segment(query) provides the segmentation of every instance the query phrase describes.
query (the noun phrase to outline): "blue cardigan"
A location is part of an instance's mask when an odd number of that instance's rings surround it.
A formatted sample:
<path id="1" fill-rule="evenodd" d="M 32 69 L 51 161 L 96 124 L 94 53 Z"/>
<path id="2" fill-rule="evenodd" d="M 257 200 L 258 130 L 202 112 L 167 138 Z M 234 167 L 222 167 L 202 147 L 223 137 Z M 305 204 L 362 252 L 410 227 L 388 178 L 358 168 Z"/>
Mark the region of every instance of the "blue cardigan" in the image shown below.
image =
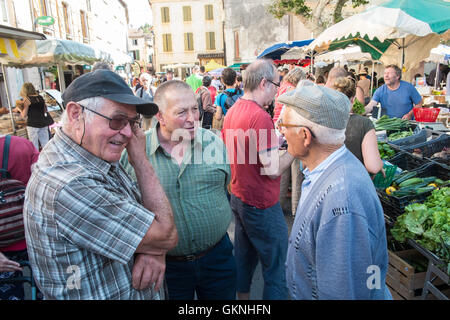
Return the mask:
<path id="1" fill-rule="evenodd" d="M 374 186 L 366 170 L 359 160 L 346 149 L 343 154 L 334 160 L 318 179 L 307 196 L 298 208 L 290 237 L 286 264 L 288 289 L 292 299 L 393 299 L 385 283 L 388 264 L 388 258 L 385 225 L 383 211 Z"/>

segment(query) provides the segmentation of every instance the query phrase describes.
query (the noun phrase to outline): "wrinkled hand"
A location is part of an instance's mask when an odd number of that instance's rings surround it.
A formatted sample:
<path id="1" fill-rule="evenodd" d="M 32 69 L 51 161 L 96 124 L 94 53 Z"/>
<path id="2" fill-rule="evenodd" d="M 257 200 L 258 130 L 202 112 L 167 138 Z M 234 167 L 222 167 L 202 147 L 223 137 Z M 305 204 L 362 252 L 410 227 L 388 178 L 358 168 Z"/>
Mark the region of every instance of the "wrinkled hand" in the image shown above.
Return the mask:
<path id="1" fill-rule="evenodd" d="M 137 126 L 133 126 L 135 127 L 132 127 L 133 134 L 131 138 L 126 147 L 128 154 L 128 159 L 130 163 L 130 164 L 134 166 L 134 164 L 139 157 L 145 157 L 146 147 L 146 138 L 145 134 L 142 129 Z"/>
<path id="2" fill-rule="evenodd" d="M 165 272 L 166 265 L 165 260 L 165 254 L 160 255 L 138 254 L 135 259 L 134 266 L 132 272 L 132 281 L 133 287 L 137 290 L 144 290 L 150 287 L 154 284 L 154 291 L 158 291 L 163 283 Z"/>
<path id="3" fill-rule="evenodd" d="M 5 272 L 22 271 L 22 269 L 20 266 L 20 264 L 14 261 L 10 260 L 0 252 L 0 272 Z"/>

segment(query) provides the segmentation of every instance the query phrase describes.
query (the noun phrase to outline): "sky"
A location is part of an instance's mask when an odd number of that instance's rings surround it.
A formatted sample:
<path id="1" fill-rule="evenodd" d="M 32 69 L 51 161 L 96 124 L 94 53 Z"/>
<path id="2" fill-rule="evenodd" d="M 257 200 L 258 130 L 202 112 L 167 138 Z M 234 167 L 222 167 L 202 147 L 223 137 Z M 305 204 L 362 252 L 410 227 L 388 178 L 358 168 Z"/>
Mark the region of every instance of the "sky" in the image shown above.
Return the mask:
<path id="1" fill-rule="evenodd" d="M 152 14 L 148 0 L 125 0 L 128 7 L 129 15 L 129 20 L 131 28 L 137 28 L 147 23 L 152 24 Z"/>

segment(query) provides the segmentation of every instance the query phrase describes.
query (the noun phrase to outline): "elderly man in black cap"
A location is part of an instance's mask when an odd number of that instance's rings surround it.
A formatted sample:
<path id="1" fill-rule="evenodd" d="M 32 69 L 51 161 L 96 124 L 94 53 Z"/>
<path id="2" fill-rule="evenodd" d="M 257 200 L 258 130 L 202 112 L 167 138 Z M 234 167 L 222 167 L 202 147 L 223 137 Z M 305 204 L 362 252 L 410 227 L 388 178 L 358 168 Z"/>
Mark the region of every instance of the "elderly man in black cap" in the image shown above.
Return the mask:
<path id="1" fill-rule="evenodd" d="M 170 204 L 145 153 L 145 136 L 140 127 L 140 114 L 150 116 L 158 111 L 157 106 L 134 96 L 131 90 L 117 74 L 108 70 L 97 70 L 77 78 L 62 95 L 65 107 L 62 127 L 42 152 L 30 179 L 25 199 L 24 217 L 29 256 L 34 276 L 39 287 L 46 299 L 162 299 L 160 290 L 165 270 L 165 253 L 177 244 L 177 233 Z M 139 188 L 135 188 L 132 182 L 118 162 L 125 147 L 136 173 Z"/>
<path id="2" fill-rule="evenodd" d="M 286 276 L 289 292 L 292 299 L 391 299 L 390 294 L 385 283 L 388 261 L 385 226 L 383 211 L 374 186 L 364 166 L 344 145 L 346 126 L 349 118 L 350 104 L 349 99 L 343 94 L 327 87 L 314 85 L 304 85 L 279 97 L 278 102 L 286 105 L 279 127 L 288 141 L 288 152 L 302 161 L 304 178 L 300 200 L 290 236 L 286 264 L 287 268 Z"/>

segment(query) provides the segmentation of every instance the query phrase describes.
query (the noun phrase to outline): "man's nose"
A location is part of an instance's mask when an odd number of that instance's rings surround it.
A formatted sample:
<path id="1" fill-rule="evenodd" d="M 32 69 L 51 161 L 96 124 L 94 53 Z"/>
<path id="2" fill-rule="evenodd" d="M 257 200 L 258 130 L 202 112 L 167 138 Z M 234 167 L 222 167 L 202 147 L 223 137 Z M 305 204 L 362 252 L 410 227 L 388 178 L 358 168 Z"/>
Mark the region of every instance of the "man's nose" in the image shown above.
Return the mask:
<path id="1" fill-rule="evenodd" d="M 127 122 L 127 125 L 119 131 L 119 133 L 129 138 L 131 138 L 133 133 L 130 122 Z"/>

